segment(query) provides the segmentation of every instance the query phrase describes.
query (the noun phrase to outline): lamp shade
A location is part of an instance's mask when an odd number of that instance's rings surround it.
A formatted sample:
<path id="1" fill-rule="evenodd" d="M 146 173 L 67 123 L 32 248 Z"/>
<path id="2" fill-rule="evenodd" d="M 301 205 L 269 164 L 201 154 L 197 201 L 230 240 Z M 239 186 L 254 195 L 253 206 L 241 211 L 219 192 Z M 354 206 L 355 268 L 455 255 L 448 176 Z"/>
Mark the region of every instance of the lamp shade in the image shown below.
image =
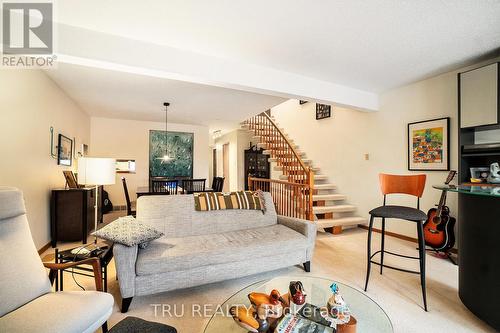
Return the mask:
<path id="1" fill-rule="evenodd" d="M 115 159 L 107 158 L 95 158 L 83 157 L 78 159 L 78 183 L 86 185 L 108 185 L 115 184 L 116 176 L 116 163 Z"/>

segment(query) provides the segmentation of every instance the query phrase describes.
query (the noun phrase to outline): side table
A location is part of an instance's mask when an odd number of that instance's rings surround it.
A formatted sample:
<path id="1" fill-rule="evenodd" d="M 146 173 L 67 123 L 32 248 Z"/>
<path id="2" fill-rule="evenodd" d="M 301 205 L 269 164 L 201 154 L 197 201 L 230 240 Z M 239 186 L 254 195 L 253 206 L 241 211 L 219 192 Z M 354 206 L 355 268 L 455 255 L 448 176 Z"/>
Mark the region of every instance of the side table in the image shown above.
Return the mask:
<path id="1" fill-rule="evenodd" d="M 74 254 L 70 252 L 74 249 L 59 251 L 56 247 L 55 252 L 55 263 L 77 262 L 88 258 L 95 257 L 99 258 L 102 273 L 104 292 L 107 292 L 107 267 L 113 256 L 113 245 L 104 244 L 100 246 L 100 251 L 96 253 L 80 254 Z M 83 276 L 94 277 L 92 268 L 85 264 L 70 269 L 60 270 L 59 275 L 56 279 L 55 284 L 56 291 L 63 291 L 63 273 L 68 272 L 74 274 Z"/>

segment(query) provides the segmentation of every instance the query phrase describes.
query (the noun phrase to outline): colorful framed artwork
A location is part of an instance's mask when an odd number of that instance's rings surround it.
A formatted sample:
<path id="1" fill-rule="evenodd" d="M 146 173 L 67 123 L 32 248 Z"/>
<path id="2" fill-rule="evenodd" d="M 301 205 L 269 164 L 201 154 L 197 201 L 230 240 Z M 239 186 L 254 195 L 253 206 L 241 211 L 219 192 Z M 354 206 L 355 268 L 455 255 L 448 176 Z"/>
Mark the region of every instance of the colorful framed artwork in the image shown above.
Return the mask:
<path id="1" fill-rule="evenodd" d="M 408 124 L 408 170 L 413 171 L 450 171 L 450 161 L 449 157 L 450 149 L 450 132 L 449 134 L 450 121 L 449 117 L 417 122 Z"/>
<path id="2" fill-rule="evenodd" d="M 73 165 L 72 164 L 72 159 L 73 151 L 72 153 L 73 145 L 73 140 L 61 134 L 59 134 L 58 139 L 58 165 L 69 166 Z"/>

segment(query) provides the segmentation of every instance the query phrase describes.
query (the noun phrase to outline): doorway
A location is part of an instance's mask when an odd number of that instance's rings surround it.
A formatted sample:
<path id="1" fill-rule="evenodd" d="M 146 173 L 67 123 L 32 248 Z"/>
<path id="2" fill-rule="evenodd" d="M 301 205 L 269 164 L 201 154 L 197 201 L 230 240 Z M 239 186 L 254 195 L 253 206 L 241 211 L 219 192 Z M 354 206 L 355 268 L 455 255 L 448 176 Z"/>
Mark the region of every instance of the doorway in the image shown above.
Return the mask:
<path id="1" fill-rule="evenodd" d="M 217 149 L 215 148 L 213 149 L 212 150 L 212 175 L 213 177 L 217 177 L 218 176 L 217 171 Z"/>
<path id="2" fill-rule="evenodd" d="M 229 169 L 230 165 L 229 160 L 229 143 L 227 143 L 223 145 L 223 177 L 225 178 L 223 188 L 224 193 L 229 191 L 230 175 Z"/>

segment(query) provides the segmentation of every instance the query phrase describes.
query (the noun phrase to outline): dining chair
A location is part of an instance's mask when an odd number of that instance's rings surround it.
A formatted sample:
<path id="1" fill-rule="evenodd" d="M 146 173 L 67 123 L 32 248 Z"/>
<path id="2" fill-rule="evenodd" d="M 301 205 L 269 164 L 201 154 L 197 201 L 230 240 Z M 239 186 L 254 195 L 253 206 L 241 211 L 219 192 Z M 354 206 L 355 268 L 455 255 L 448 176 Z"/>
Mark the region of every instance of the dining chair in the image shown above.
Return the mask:
<path id="1" fill-rule="evenodd" d="M 380 174 L 379 178 L 381 190 L 384 197 L 383 205 L 374 209 L 369 212 L 370 218 L 367 245 L 367 268 L 365 285 L 364 289 L 366 292 L 370 275 L 371 263 L 380 266 L 380 273 L 381 275 L 384 267 L 408 273 L 419 274 L 423 298 L 424 309 L 427 311 L 425 275 L 425 242 L 423 232 L 423 225 L 427 218 L 427 214 L 420 210 L 420 198 L 422 197 L 426 180 L 426 174 L 412 175 L 398 175 Z M 399 222 L 403 220 L 415 223 L 417 228 L 419 257 L 398 254 L 389 251 L 385 251 L 385 222 L 386 218 L 394 218 Z M 416 271 L 404 269 L 384 264 L 384 253 L 409 259 L 418 259 L 420 264 L 420 270 Z M 405 194 L 417 197 L 417 208 L 393 205 L 386 205 L 386 196 L 389 194 Z M 381 250 L 375 252 L 371 255 L 371 239 L 372 235 L 374 218 L 382 218 L 381 231 Z M 380 263 L 371 259 L 380 252 Z"/>
<path id="2" fill-rule="evenodd" d="M 215 192 L 221 192 L 223 188 L 225 178 L 223 177 L 213 177 L 212 185 L 211 187 L 214 193 Z"/>
<path id="3" fill-rule="evenodd" d="M 159 193 L 172 195 L 176 195 L 178 191 L 178 180 L 152 180 L 151 183 L 151 189 L 153 193 Z"/>
<path id="4" fill-rule="evenodd" d="M 131 215 L 135 217 L 136 217 L 136 210 L 133 209 L 131 200 L 130 199 L 126 181 L 126 179 L 125 177 L 121 177 L 122 182 L 125 195 L 126 202 L 127 208 L 127 215 Z"/>
<path id="5" fill-rule="evenodd" d="M 182 180 L 182 187 L 185 194 L 191 194 L 197 192 L 205 192 L 205 187 L 206 179 L 184 179 L 186 180 Z"/>

